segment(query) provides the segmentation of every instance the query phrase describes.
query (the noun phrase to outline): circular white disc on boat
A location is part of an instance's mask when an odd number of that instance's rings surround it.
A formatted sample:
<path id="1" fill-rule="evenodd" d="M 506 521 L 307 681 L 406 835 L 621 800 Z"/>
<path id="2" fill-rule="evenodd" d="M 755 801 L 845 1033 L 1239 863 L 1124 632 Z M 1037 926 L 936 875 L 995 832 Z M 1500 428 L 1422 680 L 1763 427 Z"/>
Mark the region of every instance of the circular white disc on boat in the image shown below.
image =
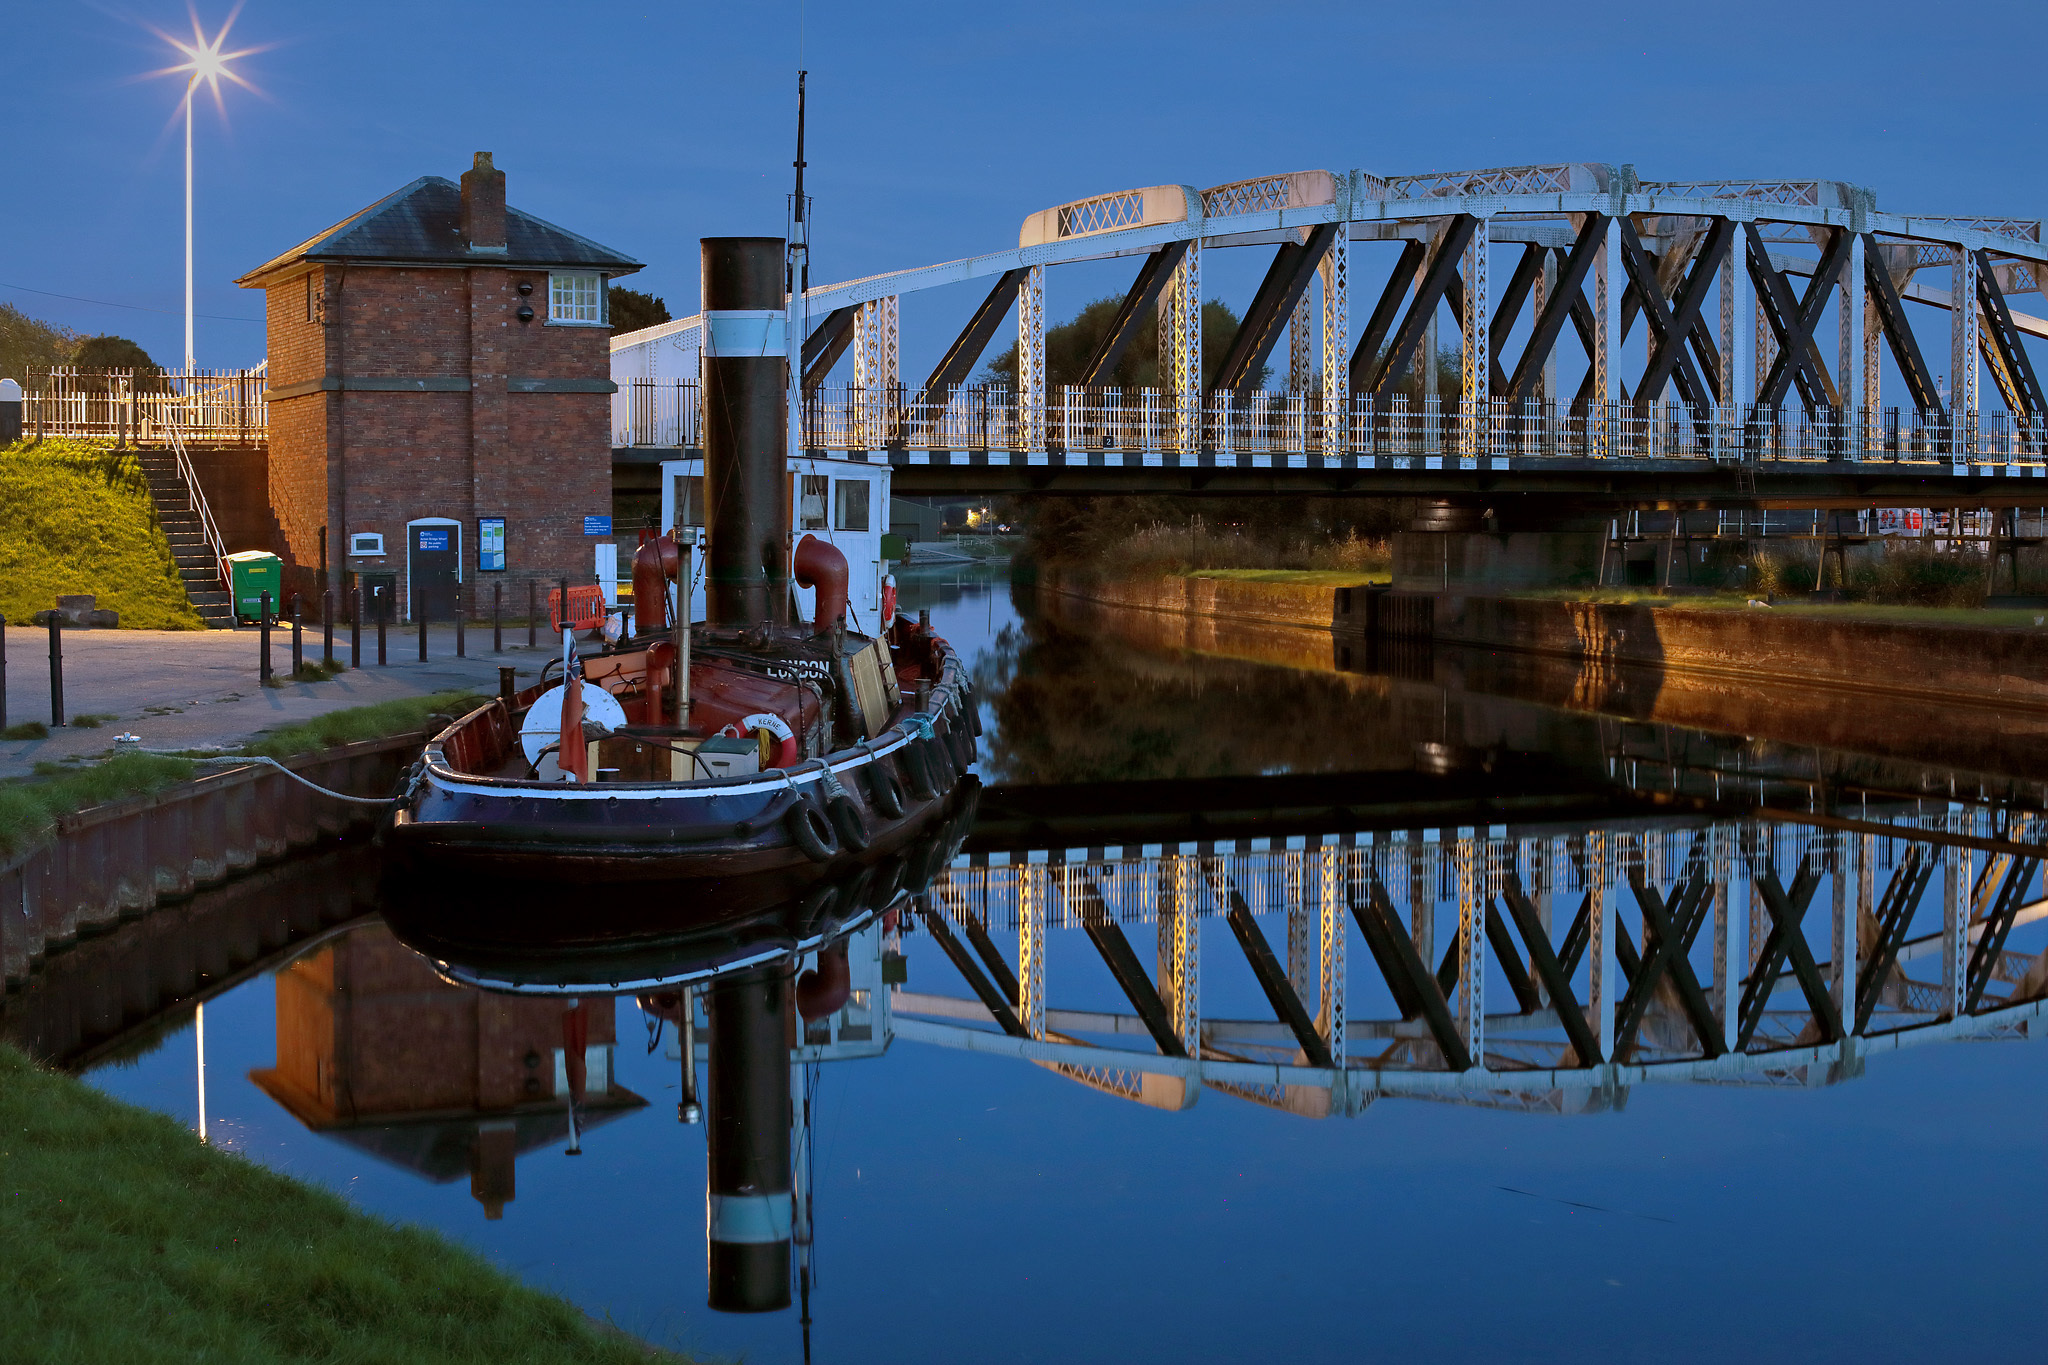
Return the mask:
<path id="1" fill-rule="evenodd" d="M 536 763 L 542 750 L 559 743 L 561 736 L 561 720 L 565 689 L 559 684 L 542 693 L 534 702 L 523 720 L 520 733 L 521 747 L 530 764 Z M 585 722 L 594 722 L 607 730 L 615 731 L 627 725 L 627 718 L 620 704 L 611 694 L 595 684 L 585 681 L 581 683 Z"/>

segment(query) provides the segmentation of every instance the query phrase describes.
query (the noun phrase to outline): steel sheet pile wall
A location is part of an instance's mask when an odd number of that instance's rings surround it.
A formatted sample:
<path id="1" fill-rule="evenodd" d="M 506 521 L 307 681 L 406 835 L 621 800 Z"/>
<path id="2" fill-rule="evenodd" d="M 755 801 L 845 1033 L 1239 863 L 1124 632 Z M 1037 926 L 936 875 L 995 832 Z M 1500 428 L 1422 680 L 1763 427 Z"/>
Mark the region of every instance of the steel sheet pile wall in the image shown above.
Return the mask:
<path id="1" fill-rule="evenodd" d="M 204 777 L 164 792 L 92 808 L 60 819 L 53 839 L 0 866 L 0 969 L 9 990 L 21 984 L 46 954 L 144 913 L 299 849 L 364 828 L 382 815 L 378 807 L 347 805 L 323 798 L 274 768 L 256 765 Z M 425 737 L 417 734 L 356 744 L 291 760 L 286 765 L 324 788 L 356 795 L 383 796 L 419 751 Z"/>

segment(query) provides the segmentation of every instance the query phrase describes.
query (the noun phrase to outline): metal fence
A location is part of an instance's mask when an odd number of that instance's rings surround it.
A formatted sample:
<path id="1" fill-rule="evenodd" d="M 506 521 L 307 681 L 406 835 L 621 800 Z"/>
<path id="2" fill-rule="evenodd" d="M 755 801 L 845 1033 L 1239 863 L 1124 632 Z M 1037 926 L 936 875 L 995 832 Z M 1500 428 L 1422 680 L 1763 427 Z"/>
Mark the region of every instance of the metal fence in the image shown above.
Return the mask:
<path id="1" fill-rule="evenodd" d="M 267 439 L 267 364 L 252 369 L 173 371 L 63 367 L 31 368 L 24 388 L 24 433 L 41 437 L 75 437 L 147 444 L 161 443 L 173 426 L 188 441 L 260 444 Z"/>
<path id="2" fill-rule="evenodd" d="M 805 443 L 809 448 L 1037 453 L 1249 457 L 1258 462 L 1337 456 L 1379 459 L 1693 459 L 1727 461 L 1892 461 L 2009 464 L 2048 463 L 2048 426 L 2024 424 L 2005 411 L 1954 415 L 1938 411 L 1768 408 L 1755 405 L 1609 404 L 1492 401 L 1483 415 L 1437 399 L 1361 395 L 1335 406 L 1314 391 L 1207 394 L 1185 409 L 1164 389 L 1057 386 L 1039 404 L 1005 386 L 959 386 L 939 391 L 832 385 L 808 393 L 804 405 Z M 698 385 L 694 380 L 631 380 L 614 397 L 614 445 L 692 448 L 701 442 Z"/>

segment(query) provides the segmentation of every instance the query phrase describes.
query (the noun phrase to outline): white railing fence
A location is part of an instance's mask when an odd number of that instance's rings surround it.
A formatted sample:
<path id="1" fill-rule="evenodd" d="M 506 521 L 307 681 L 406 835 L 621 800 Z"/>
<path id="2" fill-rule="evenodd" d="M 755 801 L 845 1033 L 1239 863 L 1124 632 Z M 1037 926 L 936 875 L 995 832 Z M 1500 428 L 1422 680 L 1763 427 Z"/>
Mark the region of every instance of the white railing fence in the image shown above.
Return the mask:
<path id="1" fill-rule="evenodd" d="M 1155 388 L 1054 387 L 1034 410 L 1007 386 L 956 386 L 939 392 L 829 384 L 805 396 L 805 445 L 821 449 L 1058 452 L 1070 462 L 1099 453 L 1301 460 L 1313 455 L 1408 459 L 1637 459 L 1729 461 L 1899 461 L 2011 465 L 2048 463 L 2048 426 L 2026 424 L 2003 411 L 1951 414 L 1892 407 L 1876 411 L 1662 403 L 1645 405 L 1491 401 L 1478 417 L 1455 401 L 1374 395 L 1356 395 L 1335 414 L 1317 392 L 1259 392 L 1242 399 L 1228 393 L 1204 395 L 1194 421 L 1180 422 L 1173 394 Z M 614 397 L 614 445 L 693 448 L 701 443 L 697 382 L 670 379 L 628 381 Z"/>
<path id="2" fill-rule="evenodd" d="M 120 443 L 153 444 L 165 440 L 174 426 L 187 441 L 257 443 L 267 440 L 267 364 L 250 369 L 178 372 L 132 369 L 83 369 L 68 366 L 31 368 L 24 384 L 24 433 L 31 436 L 110 439 Z"/>

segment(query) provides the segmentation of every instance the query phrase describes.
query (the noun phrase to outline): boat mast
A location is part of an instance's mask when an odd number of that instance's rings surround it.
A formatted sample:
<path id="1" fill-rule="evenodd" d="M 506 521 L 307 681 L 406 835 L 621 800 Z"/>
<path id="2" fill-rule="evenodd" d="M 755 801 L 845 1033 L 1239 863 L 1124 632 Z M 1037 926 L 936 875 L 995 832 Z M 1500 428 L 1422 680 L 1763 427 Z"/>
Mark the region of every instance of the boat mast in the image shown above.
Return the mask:
<path id="1" fill-rule="evenodd" d="M 808 204 L 804 193 L 806 85 L 807 71 L 798 71 L 798 102 L 794 192 L 791 199 L 791 218 L 787 246 L 786 286 L 787 308 L 785 335 L 788 364 L 788 387 L 787 453 L 792 462 L 803 455 L 803 345 L 809 332 L 807 299 L 809 260 Z"/>

